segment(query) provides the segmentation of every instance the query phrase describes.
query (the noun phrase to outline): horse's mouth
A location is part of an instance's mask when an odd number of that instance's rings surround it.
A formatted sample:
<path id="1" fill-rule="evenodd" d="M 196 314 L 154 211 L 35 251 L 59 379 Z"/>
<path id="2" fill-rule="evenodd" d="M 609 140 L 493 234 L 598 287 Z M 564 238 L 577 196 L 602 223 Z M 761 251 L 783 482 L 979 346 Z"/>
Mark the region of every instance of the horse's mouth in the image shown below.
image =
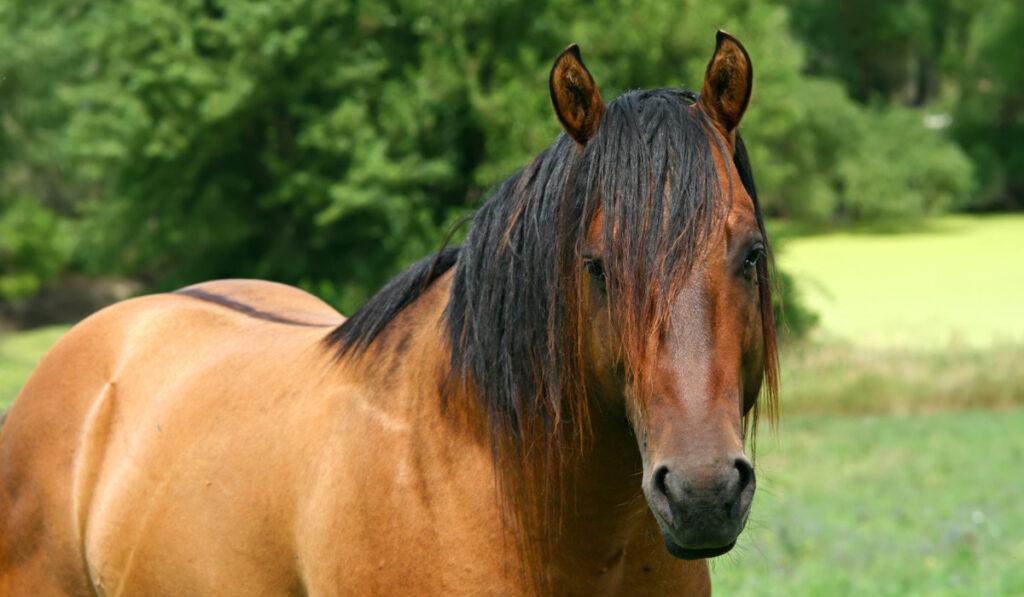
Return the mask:
<path id="1" fill-rule="evenodd" d="M 669 526 L 656 517 L 662 536 L 663 542 L 668 552 L 674 557 L 686 560 L 693 560 L 717 557 L 728 552 L 735 546 L 740 528 L 730 541 L 718 534 L 717 539 L 728 541 L 715 546 L 715 538 L 705 536 L 702 541 L 707 541 L 710 545 L 698 543 L 699 547 L 681 545 Z M 745 527 L 746 516 L 743 521 Z"/>
<path id="2" fill-rule="evenodd" d="M 663 540 L 666 548 L 670 554 L 677 558 L 688 560 L 695 560 L 716 557 L 724 554 L 730 551 L 735 545 L 735 540 L 726 545 L 717 547 L 705 548 L 686 548 L 679 545 L 667 535 L 663 533 Z"/>
<path id="3" fill-rule="evenodd" d="M 674 557 L 687 560 L 693 560 L 717 557 L 730 551 L 735 545 L 739 535 L 745 526 L 749 513 L 749 509 L 736 524 L 706 528 L 694 533 L 693 527 L 685 524 L 668 525 L 656 511 L 654 516 L 662 536 L 663 542 L 668 552 Z M 687 529 L 692 532 L 679 532 L 680 528 Z M 674 509 L 672 518 L 678 518 Z"/>

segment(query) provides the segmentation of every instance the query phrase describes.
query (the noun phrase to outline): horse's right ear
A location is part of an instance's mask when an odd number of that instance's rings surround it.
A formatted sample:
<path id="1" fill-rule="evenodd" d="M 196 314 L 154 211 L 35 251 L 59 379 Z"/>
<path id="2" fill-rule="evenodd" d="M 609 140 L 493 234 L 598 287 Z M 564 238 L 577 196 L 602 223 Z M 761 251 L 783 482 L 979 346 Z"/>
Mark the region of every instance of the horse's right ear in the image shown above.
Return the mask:
<path id="1" fill-rule="evenodd" d="M 549 89 L 554 110 L 565 131 L 581 146 L 596 134 L 601 119 L 605 111 L 605 107 L 593 78 L 582 62 L 578 46 L 573 43 L 558 56 L 551 71 L 549 81 Z"/>
<path id="2" fill-rule="evenodd" d="M 734 139 L 735 132 L 749 103 L 752 86 L 752 66 L 747 52 L 740 42 L 730 34 L 720 30 L 717 34 L 716 50 L 707 67 L 703 87 L 698 100 L 704 111 L 722 130 L 730 139 Z"/>

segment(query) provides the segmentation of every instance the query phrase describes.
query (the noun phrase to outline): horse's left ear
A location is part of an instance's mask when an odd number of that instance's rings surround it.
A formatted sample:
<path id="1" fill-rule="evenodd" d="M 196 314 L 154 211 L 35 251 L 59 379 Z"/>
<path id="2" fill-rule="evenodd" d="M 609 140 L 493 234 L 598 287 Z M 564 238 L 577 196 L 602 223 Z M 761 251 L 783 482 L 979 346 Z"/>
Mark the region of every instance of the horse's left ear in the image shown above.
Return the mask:
<path id="1" fill-rule="evenodd" d="M 582 61 L 578 46 L 573 43 L 557 57 L 549 77 L 549 89 L 554 110 L 565 131 L 581 146 L 596 134 L 602 117 L 605 111 L 605 105 L 600 96 L 597 85 Z"/>
<path id="2" fill-rule="evenodd" d="M 720 30 L 717 34 L 716 50 L 707 67 L 702 89 L 698 102 L 707 115 L 720 126 L 731 140 L 749 103 L 752 86 L 752 66 L 748 55 L 741 43 L 728 33 Z"/>

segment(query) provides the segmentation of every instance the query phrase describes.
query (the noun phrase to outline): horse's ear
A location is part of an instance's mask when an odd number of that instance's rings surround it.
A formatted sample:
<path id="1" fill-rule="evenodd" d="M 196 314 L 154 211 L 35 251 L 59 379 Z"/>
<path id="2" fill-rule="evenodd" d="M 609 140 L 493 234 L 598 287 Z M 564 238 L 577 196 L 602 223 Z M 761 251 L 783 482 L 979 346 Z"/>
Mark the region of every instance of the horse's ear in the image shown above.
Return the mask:
<path id="1" fill-rule="evenodd" d="M 582 147 L 596 133 L 605 110 L 605 105 L 602 100 L 595 81 L 583 63 L 577 44 L 572 44 L 558 56 L 551 71 L 549 81 L 549 89 L 554 110 L 565 131 Z"/>
<path id="2" fill-rule="evenodd" d="M 748 105 L 752 87 L 752 66 L 748 55 L 741 43 L 728 33 L 718 30 L 716 49 L 707 67 L 702 89 L 698 102 L 707 115 L 720 126 L 731 139 Z"/>

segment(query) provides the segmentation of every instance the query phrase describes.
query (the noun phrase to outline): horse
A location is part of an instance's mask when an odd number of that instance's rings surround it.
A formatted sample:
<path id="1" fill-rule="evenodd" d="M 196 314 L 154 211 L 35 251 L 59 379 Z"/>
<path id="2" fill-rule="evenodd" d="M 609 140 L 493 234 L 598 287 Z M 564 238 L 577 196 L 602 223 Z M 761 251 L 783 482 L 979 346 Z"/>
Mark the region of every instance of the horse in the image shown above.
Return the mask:
<path id="1" fill-rule="evenodd" d="M 549 94 L 562 131 L 550 147 L 501 184 L 475 214 L 464 244 L 439 250 L 400 273 L 347 320 L 320 299 L 291 286 L 256 280 L 220 280 L 127 300 L 83 319 L 51 348 L 16 397 L 0 435 L 0 595 L 185 595 L 492 594 L 497 595 L 710 594 L 707 559 L 727 553 L 746 524 L 757 481 L 745 451 L 760 414 L 775 418 L 777 362 L 771 299 L 771 256 L 745 147 L 737 131 L 753 87 L 750 57 L 738 40 L 721 31 L 699 94 L 678 89 L 630 91 L 606 105 L 575 44 L 559 54 L 549 75 Z"/>

